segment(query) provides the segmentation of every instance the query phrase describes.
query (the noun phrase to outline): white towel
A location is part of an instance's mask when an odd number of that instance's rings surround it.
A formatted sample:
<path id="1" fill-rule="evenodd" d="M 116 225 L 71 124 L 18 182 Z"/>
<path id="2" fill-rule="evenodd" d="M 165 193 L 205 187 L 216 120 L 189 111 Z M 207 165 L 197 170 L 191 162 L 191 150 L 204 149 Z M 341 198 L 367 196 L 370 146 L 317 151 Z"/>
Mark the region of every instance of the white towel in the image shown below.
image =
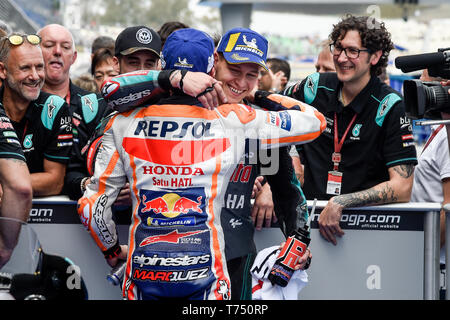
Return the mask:
<path id="1" fill-rule="evenodd" d="M 298 270 L 294 272 L 287 286 L 285 287 L 274 285 L 268 280 L 268 276 L 273 266 L 280 251 L 279 246 L 275 246 L 266 248 L 260 251 L 257 255 L 251 269 L 252 281 L 252 300 L 297 300 L 299 292 L 305 287 L 308 281 L 307 273 L 303 270 Z"/>
<path id="2" fill-rule="evenodd" d="M 15 300 L 15 299 L 10 293 L 6 292 L 0 292 L 0 300 Z"/>

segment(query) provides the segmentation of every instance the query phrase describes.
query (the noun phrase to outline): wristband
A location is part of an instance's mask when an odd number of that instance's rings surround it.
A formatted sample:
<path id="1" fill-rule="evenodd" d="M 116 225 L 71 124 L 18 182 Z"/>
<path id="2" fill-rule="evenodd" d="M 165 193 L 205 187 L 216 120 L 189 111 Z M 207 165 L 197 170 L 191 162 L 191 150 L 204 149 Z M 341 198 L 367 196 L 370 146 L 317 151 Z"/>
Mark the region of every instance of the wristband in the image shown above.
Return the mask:
<path id="1" fill-rule="evenodd" d="M 117 257 L 121 252 L 121 248 L 118 242 L 114 245 L 114 246 L 103 252 L 105 259 L 111 259 Z"/>
<path id="2" fill-rule="evenodd" d="M 168 91 L 173 88 L 170 81 L 170 77 L 172 73 L 176 71 L 177 70 L 161 70 L 158 76 L 158 84 L 163 90 Z"/>
<path id="3" fill-rule="evenodd" d="M 180 88 L 179 88 L 184 94 L 183 86 L 183 82 L 184 78 L 186 75 L 188 71 L 186 70 L 180 70 L 181 74 L 181 78 L 179 82 L 179 83 Z"/>

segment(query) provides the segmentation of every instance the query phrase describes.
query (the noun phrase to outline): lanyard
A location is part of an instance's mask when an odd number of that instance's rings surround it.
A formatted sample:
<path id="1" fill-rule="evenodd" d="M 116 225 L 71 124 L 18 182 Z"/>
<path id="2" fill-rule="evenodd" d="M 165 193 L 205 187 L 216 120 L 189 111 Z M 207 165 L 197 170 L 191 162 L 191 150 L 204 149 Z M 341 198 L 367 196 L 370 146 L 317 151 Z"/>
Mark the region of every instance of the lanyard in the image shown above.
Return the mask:
<path id="1" fill-rule="evenodd" d="M 338 132 L 337 115 L 335 111 L 334 118 L 334 152 L 332 155 L 332 161 L 334 164 L 334 170 L 338 170 L 338 167 L 341 160 L 341 154 L 340 152 L 342 148 L 345 139 L 351 126 L 352 126 L 356 119 L 357 115 L 357 113 L 355 113 L 351 121 L 345 131 L 339 142 L 338 136 Z"/>
<path id="2" fill-rule="evenodd" d="M 70 94 L 70 90 L 69 90 L 67 95 L 66 96 L 65 101 L 66 99 L 66 103 L 70 106 L 70 101 L 71 95 Z"/>
<path id="3" fill-rule="evenodd" d="M 428 146 L 432 141 L 438 133 L 444 126 L 442 123 L 430 136 L 425 145 L 422 151 L 422 154 Z"/>
<path id="4" fill-rule="evenodd" d="M 25 139 L 28 126 L 28 118 L 25 123 L 22 137 L 22 148 L 24 145 L 24 141 Z"/>

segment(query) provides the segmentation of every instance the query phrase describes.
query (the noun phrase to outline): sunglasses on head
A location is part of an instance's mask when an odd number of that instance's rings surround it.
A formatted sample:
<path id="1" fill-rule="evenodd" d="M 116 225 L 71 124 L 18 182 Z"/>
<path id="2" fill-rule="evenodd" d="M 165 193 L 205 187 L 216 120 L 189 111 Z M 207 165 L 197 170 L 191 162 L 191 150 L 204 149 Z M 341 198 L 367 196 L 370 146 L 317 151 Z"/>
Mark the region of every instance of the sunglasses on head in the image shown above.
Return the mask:
<path id="1" fill-rule="evenodd" d="M 41 38 L 37 35 L 24 35 L 14 34 L 7 37 L 8 41 L 13 45 L 17 46 L 23 44 L 26 39 L 30 44 L 36 45 L 40 44 L 41 40 Z"/>

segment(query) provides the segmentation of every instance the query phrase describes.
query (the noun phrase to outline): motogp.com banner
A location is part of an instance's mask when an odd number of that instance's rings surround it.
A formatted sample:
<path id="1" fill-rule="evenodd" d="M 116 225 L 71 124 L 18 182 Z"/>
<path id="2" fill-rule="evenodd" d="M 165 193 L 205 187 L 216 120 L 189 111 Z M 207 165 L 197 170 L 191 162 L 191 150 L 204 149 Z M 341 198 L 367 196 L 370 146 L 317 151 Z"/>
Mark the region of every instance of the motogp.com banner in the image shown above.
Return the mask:
<path id="1" fill-rule="evenodd" d="M 424 222 L 423 215 L 417 214 L 416 212 L 398 211 L 386 211 L 358 210 L 346 209 L 341 216 L 340 225 L 342 229 L 371 230 L 400 231 L 424 231 Z M 311 224 L 312 228 L 318 228 L 318 223 L 321 209 L 316 208 L 315 212 L 311 216 Z"/>

